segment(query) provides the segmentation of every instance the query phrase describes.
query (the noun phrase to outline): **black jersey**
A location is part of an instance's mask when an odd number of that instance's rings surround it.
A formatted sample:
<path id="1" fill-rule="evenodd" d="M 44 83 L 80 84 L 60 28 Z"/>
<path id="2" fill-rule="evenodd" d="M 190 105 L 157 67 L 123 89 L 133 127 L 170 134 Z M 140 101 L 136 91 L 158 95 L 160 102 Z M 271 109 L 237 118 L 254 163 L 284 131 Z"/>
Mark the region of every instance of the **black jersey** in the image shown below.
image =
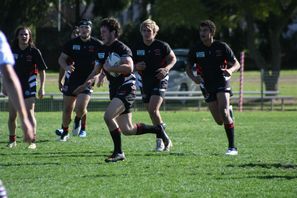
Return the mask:
<path id="1" fill-rule="evenodd" d="M 132 59 L 132 53 L 129 47 L 122 42 L 117 40 L 116 40 L 109 46 L 104 45 L 99 51 L 98 54 L 99 62 L 102 66 L 104 64 L 108 56 L 113 52 L 117 53 L 120 57 L 131 57 Z M 109 73 L 105 70 L 103 69 L 109 82 L 109 86 L 110 92 L 114 92 L 124 85 L 135 86 L 135 80 L 136 80 L 135 76 L 133 72 L 128 74 L 120 74 L 116 76 L 114 76 Z"/>
<path id="2" fill-rule="evenodd" d="M 97 50 L 103 45 L 102 42 L 97 39 L 92 37 L 87 41 L 82 41 L 80 37 L 77 37 L 67 42 L 64 46 L 62 52 L 67 55 L 69 56 L 67 62 L 74 63 L 75 70 L 72 72 L 70 74 L 65 82 L 68 86 L 76 87 L 84 83 L 89 75 L 92 71 L 94 68 L 95 61 L 97 56 Z"/>
<path id="3" fill-rule="evenodd" d="M 19 79 L 22 87 L 23 92 L 25 97 L 34 96 L 36 92 L 36 86 L 37 82 L 36 78 L 37 76 L 38 70 L 43 70 L 47 69 L 47 67 L 42 56 L 40 50 L 34 47 L 28 46 L 26 49 L 22 50 L 18 47 L 13 47 L 12 50 L 14 56 L 15 62 L 14 68 Z"/>
<path id="4" fill-rule="evenodd" d="M 142 71 L 139 72 L 142 78 L 144 84 L 150 83 L 153 81 L 160 81 L 154 76 L 158 73 L 155 71 L 166 66 L 166 57 L 170 54 L 171 50 L 171 49 L 168 43 L 158 40 L 154 40 L 152 44 L 148 46 L 143 43 L 145 42 L 139 42 L 133 49 L 133 59 L 135 63 L 143 61 L 146 63 L 146 68 Z"/>
<path id="5" fill-rule="evenodd" d="M 188 58 L 189 63 L 192 65 L 196 64 L 197 74 L 201 75 L 204 81 L 204 84 L 207 90 L 211 92 L 216 90 L 220 87 L 229 87 L 229 78 L 225 78 L 221 69 L 223 67 L 227 66 L 227 62 L 228 63 L 234 64 L 236 59 L 232 50 L 226 43 L 218 41 L 214 41 L 209 48 L 201 43 L 197 46 L 193 48 L 189 51 Z"/>

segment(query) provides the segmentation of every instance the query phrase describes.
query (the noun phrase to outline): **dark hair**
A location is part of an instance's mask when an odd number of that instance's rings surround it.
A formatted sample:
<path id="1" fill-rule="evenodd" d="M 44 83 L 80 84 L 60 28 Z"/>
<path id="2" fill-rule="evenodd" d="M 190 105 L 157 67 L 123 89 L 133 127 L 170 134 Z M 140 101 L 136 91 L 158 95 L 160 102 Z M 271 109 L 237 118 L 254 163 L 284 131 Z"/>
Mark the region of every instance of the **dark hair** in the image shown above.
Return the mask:
<path id="1" fill-rule="evenodd" d="M 32 33 L 30 29 L 30 28 L 24 26 L 17 28 L 17 29 L 15 33 L 15 35 L 12 45 L 14 47 L 18 47 L 18 36 L 20 31 L 23 30 L 28 30 L 29 34 L 29 46 L 31 47 L 35 47 L 34 43 L 32 39 Z"/>
<path id="2" fill-rule="evenodd" d="M 120 36 L 121 32 L 121 26 L 119 22 L 117 21 L 118 20 L 112 17 L 108 17 L 110 18 L 106 18 L 102 19 L 101 23 L 100 24 L 100 28 L 104 26 L 107 27 L 110 32 L 115 31 L 115 36 L 116 38 Z"/>
<path id="3" fill-rule="evenodd" d="M 210 20 L 205 20 L 200 23 L 200 27 L 208 27 L 209 28 L 211 33 L 214 35 L 216 30 L 216 26 L 214 22 Z"/>
<path id="4" fill-rule="evenodd" d="M 92 27 L 92 21 L 88 19 L 83 19 L 79 22 L 79 26 L 84 25 Z"/>

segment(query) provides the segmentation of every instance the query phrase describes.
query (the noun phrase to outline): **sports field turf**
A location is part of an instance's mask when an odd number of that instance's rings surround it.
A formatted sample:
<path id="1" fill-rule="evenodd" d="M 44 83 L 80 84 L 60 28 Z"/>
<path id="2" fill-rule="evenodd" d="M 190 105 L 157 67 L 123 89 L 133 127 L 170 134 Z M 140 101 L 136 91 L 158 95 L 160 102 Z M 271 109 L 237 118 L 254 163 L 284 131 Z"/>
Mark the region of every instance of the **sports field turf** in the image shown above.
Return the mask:
<path id="1" fill-rule="evenodd" d="M 182 111 L 180 112 L 162 112 L 163 117 L 167 124 L 168 132 L 173 140 L 174 146 L 170 152 L 158 153 L 151 151 L 155 145 L 155 139 L 153 135 L 148 135 L 129 137 L 123 135 L 123 146 L 127 159 L 122 162 L 108 164 L 104 162 L 105 156 L 110 154 L 113 147 L 110 137 L 102 118 L 103 112 L 89 112 L 88 117 L 88 137 L 84 139 L 73 137 L 67 142 L 57 142 L 53 131 L 60 126 L 61 112 L 37 112 L 38 130 L 37 150 L 27 150 L 25 144 L 21 142 L 21 131 L 18 129 L 18 147 L 11 149 L 6 148 L 7 134 L 7 112 L 0 112 L 0 176 L 7 188 L 9 197 L 37 197 L 179 197 L 297 197 L 297 127 L 297 112 L 235 112 L 236 141 L 239 152 L 239 156 L 224 156 L 227 147 L 225 134 L 223 127 L 215 125 L 209 112 Z M 135 112 L 133 116 L 134 121 L 149 122 L 149 116 L 144 112 Z"/>

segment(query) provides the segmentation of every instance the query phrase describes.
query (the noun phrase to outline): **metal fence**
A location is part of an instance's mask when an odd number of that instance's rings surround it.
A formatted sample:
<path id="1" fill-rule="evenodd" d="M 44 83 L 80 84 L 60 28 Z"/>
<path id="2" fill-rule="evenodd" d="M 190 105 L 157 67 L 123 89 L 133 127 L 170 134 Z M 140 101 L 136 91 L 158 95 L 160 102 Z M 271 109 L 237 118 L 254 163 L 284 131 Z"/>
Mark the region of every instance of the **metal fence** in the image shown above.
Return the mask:
<path id="1" fill-rule="evenodd" d="M 245 91 L 243 99 L 243 110 L 278 110 L 282 111 L 287 110 L 297 110 L 297 97 L 287 96 L 272 96 L 265 92 L 263 93 L 256 91 Z M 165 96 L 164 101 L 162 105 L 161 110 L 167 111 L 176 110 L 207 110 L 207 105 L 204 101 L 204 99 L 200 91 L 168 91 Z M 42 99 L 36 99 L 36 111 L 50 112 L 53 111 L 62 111 L 63 107 L 63 99 L 62 94 L 52 93 L 47 95 Z M 88 106 L 88 111 L 104 111 L 109 103 L 109 96 L 108 92 L 96 92 L 92 94 L 90 102 Z M 145 110 L 145 106 L 142 102 L 140 93 L 137 93 L 136 100 L 134 106 L 134 111 L 138 111 Z M 0 111 L 7 111 L 8 107 L 8 98 L 0 94 Z M 239 94 L 234 92 L 234 96 L 230 99 L 234 109 L 238 109 L 239 99 Z"/>

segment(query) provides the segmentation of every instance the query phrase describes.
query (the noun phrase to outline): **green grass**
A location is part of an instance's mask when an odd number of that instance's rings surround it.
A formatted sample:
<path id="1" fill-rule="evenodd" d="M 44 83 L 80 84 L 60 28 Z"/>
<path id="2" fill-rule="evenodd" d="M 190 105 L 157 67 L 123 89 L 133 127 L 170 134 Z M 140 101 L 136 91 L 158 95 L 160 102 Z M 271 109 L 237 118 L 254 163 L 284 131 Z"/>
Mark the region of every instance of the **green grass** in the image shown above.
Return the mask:
<path id="1" fill-rule="evenodd" d="M 279 85 L 279 89 L 280 95 L 287 96 L 293 96 L 297 97 L 297 87 L 296 89 L 297 80 L 296 75 L 297 77 L 297 70 L 282 70 L 280 74 Z M 244 90 L 251 91 L 259 91 L 261 90 L 261 86 L 260 73 L 259 71 L 245 71 L 244 76 Z M 46 93 L 59 93 L 57 84 L 58 74 L 49 72 L 47 73 L 46 88 Z M 232 78 L 232 87 L 235 92 L 239 90 L 239 72 L 236 72 Z M 95 92 L 106 91 L 108 91 L 108 86 L 106 82 L 103 87 L 99 88 L 95 87 Z"/>
<path id="2" fill-rule="evenodd" d="M 5 184 L 8 191 L 9 197 L 28 197 L 32 198 L 49 197 L 237 197 L 296 197 L 297 169 L 297 147 L 296 124 L 297 112 L 236 112 L 236 140 L 239 151 L 239 156 L 225 156 L 226 144 L 226 139 L 223 127 L 215 125 L 209 112 L 161 112 L 168 126 L 168 130 L 174 144 L 172 151 L 167 153 L 158 153 L 151 151 L 155 144 L 155 139 L 153 135 L 133 136 L 122 136 L 124 149 L 127 159 L 123 162 L 108 164 L 104 162 L 105 156 L 110 154 L 113 147 L 110 137 L 102 118 L 103 112 L 89 112 L 88 117 L 88 136 L 85 140 L 75 137 L 64 143 L 55 141 L 54 131 L 60 124 L 61 113 L 57 112 L 47 113 L 37 113 L 38 129 L 38 148 L 33 151 L 26 149 L 26 144 L 21 143 L 21 137 L 18 138 L 18 146 L 13 149 L 6 148 L 7 130 L 6 121 L 8 114 L 1 112 L 0 117 L 1 122 L 0 131 L 0 177 Z M 149 116 L 144 112 L 134 112 L 134 121 L 149 122 Z"/>

